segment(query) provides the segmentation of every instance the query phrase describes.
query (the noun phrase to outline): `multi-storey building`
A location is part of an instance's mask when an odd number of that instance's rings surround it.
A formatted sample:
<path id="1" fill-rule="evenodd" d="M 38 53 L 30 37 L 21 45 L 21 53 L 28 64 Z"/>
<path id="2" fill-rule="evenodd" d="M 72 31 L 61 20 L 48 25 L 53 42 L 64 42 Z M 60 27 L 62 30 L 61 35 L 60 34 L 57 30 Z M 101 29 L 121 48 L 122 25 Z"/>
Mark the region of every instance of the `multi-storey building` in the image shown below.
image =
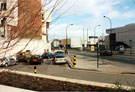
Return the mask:
<path id="1" fill-rule="evenodd" d="M 49 51 L 51 50 L 51 45 L 52 44 L 48 43 L 48 32 L 47 32 L 49 24 L 51 21 L 51 16 L 49 11 L 42 12 L 42 0 L 0 0 L 1 5 L 0 8 L 0 18 L 3 23 L 3 25 L 1 22 L 0 30 L 0 35 L 2 35 L 1 39 L 10 38 L 15 38 L 13 37 L 20 39 L 16 45 L 15 50 L 13 48 L 12 51 L 9 53 L 15 53 L 23 49 L 24 50 L 30 50 L 36 53 L 40 53 L 40 54 L 44 52 L 44 50 Z M 4 23 L 3 20 L 3 18 L 4 19 Z M 25 47 L 26 46 L 28 47 Z"/>
<path id="2" fill-rule="evenodd" d="M 10 34 L 11 36 L 13 32 L 11 31 L 15 31 L 17 27 L 18 23 L 18 11 L 17 0 L 0 0 L 0 21 L 1 19 L 0 24 L 0 33 L 1 37 L 5 37 L 6 36 L 10 37 Z"/>

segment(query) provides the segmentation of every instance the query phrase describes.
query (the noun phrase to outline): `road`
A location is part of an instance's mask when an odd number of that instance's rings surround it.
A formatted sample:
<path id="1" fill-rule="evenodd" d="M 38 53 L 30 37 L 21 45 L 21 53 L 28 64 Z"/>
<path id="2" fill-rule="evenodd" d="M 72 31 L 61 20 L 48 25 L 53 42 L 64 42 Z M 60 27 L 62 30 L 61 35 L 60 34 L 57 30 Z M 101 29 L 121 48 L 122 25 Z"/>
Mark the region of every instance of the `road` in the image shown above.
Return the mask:
<path id="1" fill-rule="evenodd" d="M 127 64 L 134 65 L 135 68 L 135 57 L 126 56 L 122 55 L 118 55 L 108 56 L 104 56 L 104 57 L 99 55 L 99 59 L 102 59 L 112 61 L 113 64 L 119 63 Z M 96 53 L 86 52 L 70 51 L 71 54 L 83 55 L 84 56 L 91 57 L 96 59 L 97 58 L 97 54 Z M 115 63 L 113 63 L 113 62 L 114 62 Z"/>
<path id="2" fill-rule="evenodd" d="M 40 74 L 50 75 L 55 76 L 68 78 L 77 79 L 91 81 L 106 83 L 111 83 L 116 84 L 114 83 L 119 82 L 121 84 L 126 85 L 130 86 L 128 85 L 134 85 L 135 87 L 135 75 L 131 75 L 117 74 L 108 74 L 97 72 L 88 71 L 76 70 L 70 69 L 67 64 L 55 65 L 50 61 L 52 60 L 45 60 L 43 64 L 41 65 L 37 65 L 36 64 L 37 68 L 37 73 Z M 34 71 L 34 67 L 35 65 L 27 65 L 29 64 L 24 63 L 20 63 L 17 65 L 13 66 L 9 66 L 8 69 L 12 69 L 17 71 L 21 71 L 33 73 Z M 0 69 L 4 69 L 6 67 L 0 67 Z"/>

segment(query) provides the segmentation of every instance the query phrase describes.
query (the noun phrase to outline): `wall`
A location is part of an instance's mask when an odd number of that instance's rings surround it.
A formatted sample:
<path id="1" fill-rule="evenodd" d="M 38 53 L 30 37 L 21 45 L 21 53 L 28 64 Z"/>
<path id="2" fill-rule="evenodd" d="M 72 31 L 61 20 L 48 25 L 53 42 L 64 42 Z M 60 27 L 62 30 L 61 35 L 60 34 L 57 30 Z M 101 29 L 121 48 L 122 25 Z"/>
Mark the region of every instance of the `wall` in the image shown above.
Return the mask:
<path id="1" fill-rule="evenodd" d="M 31 38 L 33 37 L 37 39 L 42 39 L 42 29 L 41 31 L 42 25 L 42 14 L 41 10 L 42 12 L 41 0 L 19 0 L 18 3 L 18 11 L 19 9 L 18 14 L 19 12 L 18 16 L 19 20 L 18 21 L 19 32 L 21 32 L 26 35 L 20 35 L 20 37 L 25 38 Z"/>

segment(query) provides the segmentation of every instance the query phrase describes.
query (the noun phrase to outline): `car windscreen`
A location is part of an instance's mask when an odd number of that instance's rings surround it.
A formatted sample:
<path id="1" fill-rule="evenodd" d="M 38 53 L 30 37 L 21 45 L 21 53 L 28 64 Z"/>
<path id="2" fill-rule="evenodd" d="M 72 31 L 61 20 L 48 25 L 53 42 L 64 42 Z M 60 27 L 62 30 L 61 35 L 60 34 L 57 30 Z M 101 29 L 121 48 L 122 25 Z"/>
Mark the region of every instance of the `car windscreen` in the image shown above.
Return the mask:
<path id="1" fill-rule="evenodd" d="M 9 60 L 15 60 L 13 58 L 9 58 Z"/>
<path id="2" fill-rule="evenodd" d="M 65 58 L 65 56 L 56 56 L 56 58 Z"/>
<path id="3" fill-rule="evenodd" d="M 64 54 L 64 52 L 56 52 L 56 54 Z"/>
<path id="4" fill-rule="evenodd" d="M 51 53 L 47 53 L 47 55 L 52 55 L 50 56 L 54 55 Z"/>
<path id="5" fill-rule="evenodd" d="M 34 58 L 40 58 L 40 56 L 32 56 L 31 58 L 33 59 Z"/>

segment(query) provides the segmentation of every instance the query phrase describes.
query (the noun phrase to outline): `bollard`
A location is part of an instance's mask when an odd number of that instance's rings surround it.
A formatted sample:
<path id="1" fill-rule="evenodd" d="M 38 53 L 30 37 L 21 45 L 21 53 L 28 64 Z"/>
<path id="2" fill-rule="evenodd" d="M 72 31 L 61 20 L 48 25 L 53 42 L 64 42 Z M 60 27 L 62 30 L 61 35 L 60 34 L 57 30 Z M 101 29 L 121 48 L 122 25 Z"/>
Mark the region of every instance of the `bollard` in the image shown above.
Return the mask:
<path id="1" fill-rule="evenodd" d="M 35 75 L 37 73 L 37 69 L 35 65 L 34 67 L 34 71 Z"/>
<path id="2" fill-rule="evenodd" d="M 73 64 L 75 69 L 76 67 L 76 55 L 75 55 L 73 60 L 74 60 Z"/>

